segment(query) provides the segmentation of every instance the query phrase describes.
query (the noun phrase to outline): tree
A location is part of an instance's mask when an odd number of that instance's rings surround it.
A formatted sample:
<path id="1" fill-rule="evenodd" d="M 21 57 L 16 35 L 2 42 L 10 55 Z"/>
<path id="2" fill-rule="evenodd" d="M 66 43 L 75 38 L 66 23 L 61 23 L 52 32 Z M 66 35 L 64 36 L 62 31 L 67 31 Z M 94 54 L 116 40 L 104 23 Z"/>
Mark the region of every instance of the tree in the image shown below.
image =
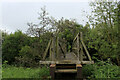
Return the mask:
<path id="1" fill-rule="evenodd" d="M 39 16 L 38 18 L 40 22 L 37 24 L 29 23 L 27 24 L 29 27 L 27 31 L 27 34 L 31 36 L 38 37 L 40 38 L 40 35 L 44 33 L 48 30 L 49 22 L 49 18 L 48 14 L 46 10 L 46 9 L 45 5 L 42 9 L 41 7 L 41 11 L 43 12 L 39 13 L 38 12 Z"/>
<path id="2" fill-rule="evenodd" d="M 62 19 L 57 21 L 55 27 L 56 25 L 56 33 L 54 34 L 58 34 L 56 35 L 60 37 L 59 38 L 63 43 L 64 41 L 66 45 L 67 43 L 67 51 L 71 51 L 72 49 L 72 45 L 74 37 L 76 36 L 78 32 L 82 31 L 83 27 L 83 26 L 79 24 L 75 21 L 74 20 L 70 20 L 62 18 L 60 18 Z"/>
<path id="3" fill-rule="evenodd" d="M 22 46 L 29 45 L 30 45 L 29 38 L 30 37 L 26 37 L 28 36 L 22 33 L 22 32 L 18 30 L 19 31 L 17 31 L 13 34 L 11 34 L 5 37 L 5 39 L 2 45 L 2 53 L 3 51 L 2 57 L 3 61 L 7 60 L 9 63 L 10 64 L 14 63 L 15 61 L 15 57 L 18 56 L 19 56 L 19 50 L 20 50 Z"/>
<path id="4" fill-rule="evenodd" d="M 89 47 L 94 48 L 98 51 L 97 55 L 99 55 L 99 57 L 103 60 L 109 58 L 110 58 L 114 61 L 117 61 L 117 64 L 119 64 L 119 59 L 120 61 L 118 50 L 119 50 L 117 45 L 118 43 L 118 37 L 117 39 L 118 33 L 118 29 L 116 17 L 117 2 L 111 2 L 101 1 L 99 2 L 91 2 L 90 5 L 91 6 L 93 10 L 92 11 L 93 14 L 88 17 L 89 18 L 89 22 L 91 23 L 89 23 L 92 27 L 91 33 L 88 35 L 90 36 L 89 39 Z"/>

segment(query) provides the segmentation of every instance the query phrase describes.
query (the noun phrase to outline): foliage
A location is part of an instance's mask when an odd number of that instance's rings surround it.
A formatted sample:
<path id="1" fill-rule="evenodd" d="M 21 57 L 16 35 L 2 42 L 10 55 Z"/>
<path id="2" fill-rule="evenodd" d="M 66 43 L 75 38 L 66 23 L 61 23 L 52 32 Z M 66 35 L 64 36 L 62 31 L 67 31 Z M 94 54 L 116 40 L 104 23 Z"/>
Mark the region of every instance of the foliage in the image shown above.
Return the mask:
<path id="1" fill-rule="evenodd" d="M 84 76 L 86 76 L 88 78 L 120 78 L 120 69 L 117 65 L 113 65 L 109 60 L 107 61 L 101 61 L 94 63 L 96 64 L 89 65 L 85 65 L 83 68 L 83 72 Z"/>
<path id="2" fill-rule="evenodd" d="M 99 65 L 98 63 L 98 66 L 95 66 L 95 71 L 91 73 L 93 73 L 94 74 L 90 76 L 92 77 L 95 78 L 120 78 L 119 74 L 120 76 L 119 72 L 120 74 L 119 70 L 120 72 L 120 68 L 116 65 L 114 65 L 107 63 L 102 64 L 104 65 Z"/>
<path id="3" fill-rule="evenodd" d="M 32 53 L 30 46 L 23 46 L 19 52 L 19 57 L 15 57 L 16 59 L 16 65 L 25 66 L 25 67 L 29 67 L 32 66 L 30 67 L 35 66 L 35 63 L 34 58 L 35 54 Z"/>
<path id="4" fill-rule="evenodd" d="M 94 71 L 94 67 L 93 66 L 95 65 L 83 65 L 82 69 L 83 77 L 87 77 L 86 78 L 91 76 L 92 75 L 92 71 Z"/>
<path id="5" fill-rule="evenodd" d="M 110 58 L 113 60 L 111 61 L 116 61 L 115 63 L 119 65 L 120 65 L 120 57 L 118 45 L 118 29 L 117 22 L 118 24 L 117 17 L 118 17 L 116 13 L 117 9 L 117 2 L 109 2 L 103 1 L 100 1 L 96 2 L 91 2 L 90 5 L 92 9 L 92 14 L 88 16 L 89 21 L 88 24 L 92 27 L 87 34 L 87 37 L 85 42 L 90 42 L 88 43 L 87 43 L 89 48 L 93 48 L 98 51 L 94 54 L 98 56 L 96 57 L 102 60 L 107 60 L 105 59 Z"/>
<path id="6" fill-rule="evenodd" d="M 39 62 L 42 58 L 44 52 L 46 48 L 46 46 L 48 43 L 51 36 L 51 33 L 49 32 L 47 32 L 42 35 L 41 36 L 39 40 L 39 38 L 31 37 L 30 39 L 31 45 L 30 46 L 26 45 L 20 48 L 22 49 L 19 51 L 19 56 L 14 58 L 16 58 L 16 64 L 21 66 L 30 67 L 38 67 L 39 63 Z"/>
<path id="7" fill-rule="evenodd" d="M 83 26 L 72 20 L 64 19 L 62 19 L 58 21 L 58 26 L 57 27 L 59 31 L 59 36 L 63 38 L 64 38 L 69 42 L 73 40 L 74 36 L 76 36 L 77 33 L 81 31 L 82 31 Z"/>
<path id="8" fill-rule="evenodd" d="M 2 31 L 2 42 L 4 42 L 5 37 L 8 36 L 8 32 L 5 30 L 0 30 L 1 33 Z"/>
<path id="9" fill-rule="evenodd" d="M 56 28 L 57 28 L 56 32 L 57 36 L 59 36 L 60 41 L 61 39 L 61 43 L 62 41 L 66 43 L 65 44 L 67 45 L 67 51 L 71 51 L 72 45 L 73 40 L 75 36 L 76 36 L 78 32 L 82 31 L 83 27 L 83 26 L 79 24 L 75 21 L 74 20 L 70 20 L 62 18 L 63 19 L 61 19 L 57 22 L 55 23 L 57 23 Z"/>
<path id="10" fill-rule="evenodd" d="M 2 45 L 2 49 L 3 55 L 2 53 L 3 58 L 2 56 L 3 61 L 7 60 L 9 64 L 13 63 L 15 61 L 15 57 L 18 56 L 20 50 L 22 46 L 27 45 L 29 45 L 29 37 L 28 39 L 27 35 L 23 34 L 21 31 L 17 31 L 13 34 L 11 34 L 5 37 L 4 43 Z"/>
<path id="11" fill-rule="evenodd" d="M 15 32 L 15 33 L 5 36 L 4 43 L 3 41 L 2 48 L 3 56 L 2 54 L 3 63 L 5 60 L 8 61 L 8 64 L 12 64 L 24 66 L 28 67 L 28 66 L 30 67 L 38 65 L 39 60 L 42 59 L 43 54 L 47 44 L 48 44 L 49 40 L 51 36 L 51 33 L 49 32 L 47 32 L 40 36 L 42 37 L 40 39 L 35 37 L 30 37 L 18 30 L 18 31 Z"/>

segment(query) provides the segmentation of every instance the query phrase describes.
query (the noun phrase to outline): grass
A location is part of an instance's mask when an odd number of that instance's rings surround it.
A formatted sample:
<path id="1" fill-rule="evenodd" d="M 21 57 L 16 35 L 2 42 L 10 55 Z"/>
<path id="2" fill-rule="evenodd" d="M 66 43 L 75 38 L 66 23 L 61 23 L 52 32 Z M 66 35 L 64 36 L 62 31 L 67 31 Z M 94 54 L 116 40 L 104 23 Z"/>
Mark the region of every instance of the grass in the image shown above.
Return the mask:
<path id="1" fill-rule="evenodd" d="M 8 66 L 3 66 L 2 69 L 2 78 L 49 78 L 50 77 L 49 74 L 49 69 L 45 67 L 41 68 L 30 68 L 18 67 L 12 66 L 6 65 Z"/>

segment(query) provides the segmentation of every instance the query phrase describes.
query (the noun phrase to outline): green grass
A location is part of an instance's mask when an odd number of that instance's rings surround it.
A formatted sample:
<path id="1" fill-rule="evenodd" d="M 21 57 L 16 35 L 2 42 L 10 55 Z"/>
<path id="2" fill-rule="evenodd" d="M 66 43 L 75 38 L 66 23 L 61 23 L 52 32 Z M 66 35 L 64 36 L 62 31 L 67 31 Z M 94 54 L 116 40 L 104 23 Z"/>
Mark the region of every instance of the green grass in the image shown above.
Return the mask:
<path id="1" fill-rule="evenodd" d="M 49 78 L 50 77 L 49 74 L 49 69 L 45 67 L 41 68 L 27 68 L 19 67 L 9 66 L 10 65 L 2 67 L 2 78 Z"/>

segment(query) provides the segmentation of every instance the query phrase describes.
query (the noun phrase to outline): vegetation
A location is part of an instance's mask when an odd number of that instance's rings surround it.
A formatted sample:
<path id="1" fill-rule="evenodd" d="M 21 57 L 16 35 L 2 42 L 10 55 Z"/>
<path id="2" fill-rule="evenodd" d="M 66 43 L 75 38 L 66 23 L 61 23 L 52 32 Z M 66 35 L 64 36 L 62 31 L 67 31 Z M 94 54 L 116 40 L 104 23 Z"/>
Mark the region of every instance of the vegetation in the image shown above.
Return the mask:
<path id="1" fill-rule="evenodd" d="M 92 58 L 95 62 L 95 64 L 91 65 L 84 65 L 83 69 L 83 73 L 85 77 L 90 78 L 120 78 L 120 50 L 119 45 L 120 47 L 119 38 L 119 34 L 120 36 L 119 29 L 120 22 L 119 15 L 120 17 L 119 12 L 120 7 L 117 2 L 106 2 L 103 1 L 99 2 L 91 2 L 90 5 L 92 9 L 92 13 L 91 15 L 87 15 L 88 20 L 89 18 L 89 22 L 87 22 L 85 26 L 82 25 L 73 20 L 70 20 L 62 18 L 60 20 L 56 20 L 55 18 L 49 16 L 45 9 L 45 7 L 41 9 L 42 11 L 39 18 L 40 22 L 39 24 L 28 23 L 29 29 L 28 27 L 27 33 L 23 33 L 23 32 L 18 30 L 14 33 L 9 34 L 5 33 L 2 34 L 4 38 L 3 41 L 2 47 L 3 55 L 2 61 L 3 61 L 3 78 L 26 78 L 31 77 L 29 78 L 37 77 L 35 78 L 44 77 L 49 77 L 49 72 L 47 68 L 38 68 L 43 66 L 38 64 L 40 59 L 41 61 L 44 52 L 48 43 L 50 39 L 53 35 L 58 36 L 62 39 L 65 39 L 64 43 L 67 44 L 67 51 L 72 51 L 71 46 L 72 48 L 72 42 L 75 36 L 78 32 L 83 32 L 83 39 L 89 51 Z M 5 62 L 6 62 L 7 60 L 7 64 Z"/>
<path id="2" fill-rule="evenodd" d="M 84 65 L 83 68 L 83 75 L 87 78 L 91 79 L 96 78 L 111 78 L 116 79 L 120 78 L 120 69 L 117 65 L 113 65 L 110 61 L 111 60 L 106 60 L 108 61 L 100 61 L 94 64 L 88 65 Z"/>
<path id="3" fill-rule="evenodd" d="M 49 71 L 49 69 L 45 67 L 39 68 L 32 68 L 18 67 L 12 66 L 5 64 L 3 64 L 2 74 L 2 78 L 36 78 L 45 79 L 50 78 Z"/>
<path id="4" fill-rule="evenodd" d="M 119 46 L 118 43 L 118 27 L 120 27 L 116 24 L 118 24 L 117 16 L 118 17 L 116 13 L 117 13 L 116 8 L 117 10 L 117 3 L 113 2 L 94 2 L 96 3 L 91 3 L 91 5 L 93 9 L 93 17 L 91 16 L 89 16 L 89 20 L 91 20 L 89 22 L 92 26 L 92 28 L 88 39 L 89 39 L 88 47 L 93 48 L 97 50 L 97 54 L 95 55 L 98 55 L 101 60 L 107 60 L 107 58 L 111 58 L 112 61 L 119 65 L 120 65 L 120 56 L 118 46 Z"/>

